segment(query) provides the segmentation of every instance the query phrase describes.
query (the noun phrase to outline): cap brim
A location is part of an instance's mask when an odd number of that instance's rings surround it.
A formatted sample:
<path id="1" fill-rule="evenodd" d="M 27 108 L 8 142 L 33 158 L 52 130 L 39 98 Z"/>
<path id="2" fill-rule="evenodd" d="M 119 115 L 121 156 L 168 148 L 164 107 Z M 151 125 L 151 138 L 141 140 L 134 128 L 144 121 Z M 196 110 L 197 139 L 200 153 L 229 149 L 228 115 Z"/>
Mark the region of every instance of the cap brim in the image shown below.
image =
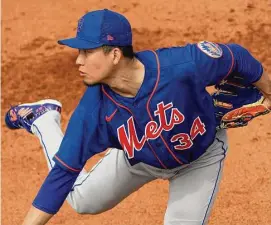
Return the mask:
<path id="1" fill-rule="evenodd" d="M 75 37 L 75 38 L 66 39 L 60 40 L 59 39 L 58 44 L 67 46 L 72 48 L 79 49 L 92 49 L 97 48 L 102 46 L 102 44 L 100 43 L 91 42 L 80 39 Z"/>

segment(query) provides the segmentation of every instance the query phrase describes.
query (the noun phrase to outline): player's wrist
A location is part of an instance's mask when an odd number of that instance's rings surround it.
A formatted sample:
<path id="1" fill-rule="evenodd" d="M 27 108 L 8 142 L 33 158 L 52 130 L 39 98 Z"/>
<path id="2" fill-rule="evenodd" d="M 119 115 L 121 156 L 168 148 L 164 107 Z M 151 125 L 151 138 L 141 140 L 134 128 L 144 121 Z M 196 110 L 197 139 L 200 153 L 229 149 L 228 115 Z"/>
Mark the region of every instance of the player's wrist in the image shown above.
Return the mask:
<path id="1" fill-rule="evenodd" d="M 52 214 L 49 214 L 38 209 L 33 206 L 32 206 L 29 211 L 22 225 L 43 225 L 47 223 L 53 216 Z"/>
<path id="2" fill-rule="evenodd" d="M 271 110 L 271 97 L 269 98 L 265 98 L 262 104 L 270 110 Z"/>

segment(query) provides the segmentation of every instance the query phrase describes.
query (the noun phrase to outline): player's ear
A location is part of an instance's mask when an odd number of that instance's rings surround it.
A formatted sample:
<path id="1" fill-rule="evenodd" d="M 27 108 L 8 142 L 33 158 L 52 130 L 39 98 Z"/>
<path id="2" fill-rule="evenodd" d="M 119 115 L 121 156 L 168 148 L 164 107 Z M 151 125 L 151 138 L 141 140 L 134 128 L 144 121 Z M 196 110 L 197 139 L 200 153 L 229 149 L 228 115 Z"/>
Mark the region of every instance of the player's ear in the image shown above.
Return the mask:
<path id="1" fill-rule="evenodd" d="M 113 64 L 116 65 L 118 64 L 122 56 L 122 53 L 120 49 L 119 48 L 115 48 L 111 51 L 111 55 L 113 60 Z"/>

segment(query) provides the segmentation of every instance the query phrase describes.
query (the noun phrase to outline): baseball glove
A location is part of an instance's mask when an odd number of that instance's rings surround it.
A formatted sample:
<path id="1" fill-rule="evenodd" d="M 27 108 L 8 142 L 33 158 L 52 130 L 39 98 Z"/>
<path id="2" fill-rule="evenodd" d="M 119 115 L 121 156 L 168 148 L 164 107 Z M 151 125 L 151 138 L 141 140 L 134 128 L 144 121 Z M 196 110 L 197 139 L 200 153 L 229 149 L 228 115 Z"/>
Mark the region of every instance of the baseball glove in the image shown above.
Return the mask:
<path id="1" fill-rule="evenodd" d="M 217 129 L 222 129 L 242 127 L 247 125 L 249 121 L 256 117 L 267 114 L 271 111 L 271 108 L 268 108 L 263 104 L 265 100 L 264 96 L 262 94 L 254 85 L 246 83 L 244 79 L 236 74 L 231 74 L 230 76 L 223 80 L 215 86 L 216 91 L 212 95 L 215 111 Z"/>

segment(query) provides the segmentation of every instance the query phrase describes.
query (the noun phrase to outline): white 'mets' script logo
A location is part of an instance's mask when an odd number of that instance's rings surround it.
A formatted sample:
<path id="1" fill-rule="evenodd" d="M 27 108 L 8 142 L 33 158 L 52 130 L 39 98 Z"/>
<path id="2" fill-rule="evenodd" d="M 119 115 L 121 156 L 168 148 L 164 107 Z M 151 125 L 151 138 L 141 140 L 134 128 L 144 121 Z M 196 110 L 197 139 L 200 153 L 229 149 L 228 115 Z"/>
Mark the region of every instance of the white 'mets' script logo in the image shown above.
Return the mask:
<path id="1" fill-rule="evenodd" d="M 128 128 L 126 131 L 124 124 L 117 128 L 118 138 L 120 143 L 127 154 L 129 159 L 134 158 L 134 150 L 139 151 L 141 150 L 147 140 L 150 140 L 158 138 L 161 135 L 162 131 L 169 131 L 173 129 L 175 125 L 183 123 L 185 119 L 185 117 L 177 108 L 173 108 L 173 104 L 171 103 L 164 105 L 164 101 L 157 104 L 157 109 L 154 113 L 155 116 L 158 116 L 159 120 L 159 124 L 155 121 L 150 121 L 146 124 L 145 129 L 145 134 L 140 138 L 138 137 L 135 126 L 133 117 L 131 116 L 127 121 Z M 201 122 L 200 117 L 197 117 L 193 122 L 190 130 L 190 134 L 184 133 L 180 133 L 173 136 L 170 140 L 172 143 L 177 142 L 177 144 L 173 146 L 175 150 L 182 150 L 189 149 L 193 145 L 193 141 L 198 134 L 203 135 L 206 131 L 204 123 Z M 166 110 L 171 110 L 170 118 L 168 122 L 166 114 Z"/>

